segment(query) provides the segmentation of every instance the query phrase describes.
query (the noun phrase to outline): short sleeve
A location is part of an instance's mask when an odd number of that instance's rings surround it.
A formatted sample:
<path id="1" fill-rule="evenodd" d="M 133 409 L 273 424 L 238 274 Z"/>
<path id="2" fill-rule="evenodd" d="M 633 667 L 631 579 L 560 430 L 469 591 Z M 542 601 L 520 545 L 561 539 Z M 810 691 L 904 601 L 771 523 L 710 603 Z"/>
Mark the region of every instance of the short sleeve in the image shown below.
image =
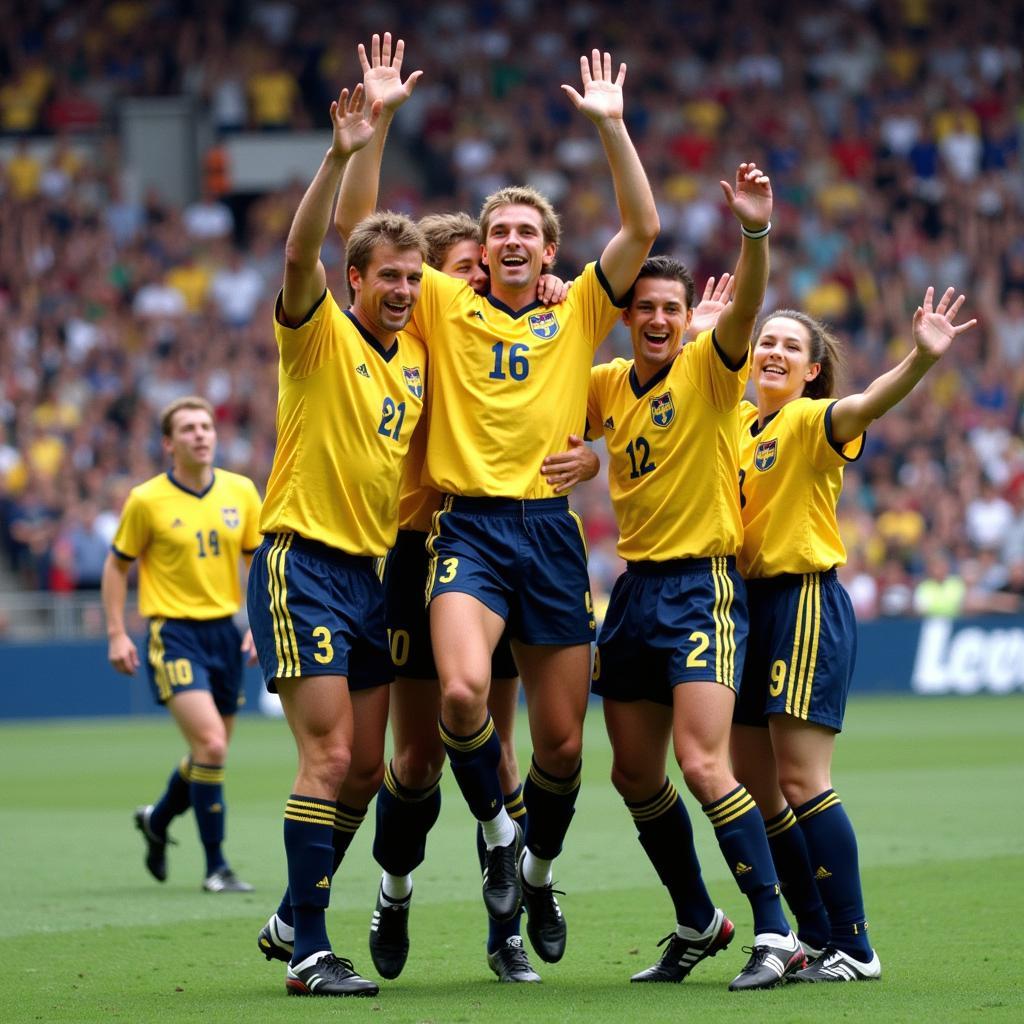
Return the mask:
<path id="1" fill-rule="evenodd" d="M 120 522 L 111 546 L 113 553 L 120 558 L 128 561 L 135 560 L 143 553 L 149 542 L 151 534 L 149 516 L 145 506 L 138 496 L 136 491 L 132 489 L 123 509 Z"/>
<path id="2" fill-rule="evenodd" d="M 715 341 L 713 331 L 704 331 L 683 348 L 684 369 L 691 383 L 708 403 L 717 410 L 724 411 L 737 407 L 743 396 L 749 373 L 749 359 L 744 359 L 740 366 L 730 366 Z"/>
<path id="3" fill-rule="evenodd" d="M 864 450 L 865 434 L 841 445 L 832 436 L 831 420 L 835 399 L 805 400 L 797 401 L 795 410 L 797 414 L 793 429 L 798 433 L 802 446 L 815 467 L 821 470 L 831 469 L 858 460 Z"/>
<path id="4" fill-rule="evenodd" d="M 297 380 L 308 377 L 333 357 L 336 349 L 336 336 L 333 328 L 340 311 L 329 289 L 325 289 L 324 294 L 299 325 L 289 326 L 281 322 L 282 294 L 278 294 L 275 306 L 274 330 L 279 349 L 282 369 L 287 376 Z"/>

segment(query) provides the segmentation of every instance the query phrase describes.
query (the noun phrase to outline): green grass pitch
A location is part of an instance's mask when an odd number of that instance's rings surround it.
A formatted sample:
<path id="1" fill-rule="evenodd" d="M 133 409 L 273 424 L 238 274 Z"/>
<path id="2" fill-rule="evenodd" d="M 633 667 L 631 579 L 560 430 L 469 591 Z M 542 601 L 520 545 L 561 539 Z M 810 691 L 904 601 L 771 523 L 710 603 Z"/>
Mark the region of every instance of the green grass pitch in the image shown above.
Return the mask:
<path id="1" fill-rule="evenodd" d="M 251 897 L 201 893 L 202 861 L 191 817 L 175 822 L 168 883 L 159 886 L 146 875 L 131 815 L 134 806 L 154 799 L 182 750 L 171 724 L 161 719 L 0 726 L 0 958 L 0 1022 L 281 1022 L 333 1018 L 378 1022 L 575 1021 L 929 1021 L 1024 1021 L 1020 952 L 1024 913 L 1024 700 L 1016 697 L 959 699 L 864 699 L 853 702 L 837 752 L 834 782 L 858 830 L 871 933 L 884 965 L 881 983 L 785 988 L 766 993 L 730 994 L 725 986 L 746 960 L 739 947 L 750 941 L 750 911 L 726 872 L 707 823 L 688 799 L 709 889 L 738 925 L 737 941 L 680 986 L 630 986 L 628 976 L 656 959 L 656 943 L 673 925 L 670 905 L 636 841 L 628 816 L 607 780 L 610 758 L 599 705 L 588 718 L 584 785 L 565 854 L 556 866 L 569 928 L 569 948 L 562 964 L 538 966 L 545 980 L 541 986 L 500 986 L 484 960 L 485 925 L 470 821 L 449 776 L 445 776 L 444 810 L 416 879 L 409 962 L 403 975 L 371 1000 L 288 999 L 281 964 L 264 962 L 254 940 L 284 886 L 281 814 L 295 768 L 291 740 L 282 721 L 241 720 L 227 775 L 229 856 L 238 873 L 258 887 Z M 329 923 L 335 948 L 372 977 L 366 941 L 378 873 L 370 857 L 372 810 L 335 884 Z"/>

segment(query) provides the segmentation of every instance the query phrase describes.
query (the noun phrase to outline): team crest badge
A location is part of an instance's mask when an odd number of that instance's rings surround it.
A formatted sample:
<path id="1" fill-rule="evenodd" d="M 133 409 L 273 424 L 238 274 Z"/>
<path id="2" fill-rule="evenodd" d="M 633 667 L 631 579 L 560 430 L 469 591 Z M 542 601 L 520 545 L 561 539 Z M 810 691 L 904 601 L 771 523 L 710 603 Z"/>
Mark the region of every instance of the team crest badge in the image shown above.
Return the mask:
<path id="1" fill-rule="evenodd" d="M 528 325 L 532 334 L 541 339 L 550 339 L 558 332 L 558 324 L 555 313 L 551 311 L 547 311 L 533 314 L 528 317 Z"/>
<path id="2" fill-rule="evenodd" d="M 759 442 L 755 450 L 754 459 L 754 465 L 759 471 L 764 472 L 768 470 L 775 464 L 777 457 L 778 440 L 774 438 L 772 439 Z"/>
<path id="3" fill-rule="evenodd" d="M 222 515 L 222 520 L 228 529 L 234 529 L 238 527 L 240 523 L 240 515 L 237 507 L 222 507 L 221 511 Z"/>
<path id="4" fill-rule="evenodd" d="M 407 388 L 414 397 L 418 398 L 422 398 L 423 394 L 423 383 L 419 367 L 411 367 L 402 366 L 403 375 Z"/>
<path id="5" fill-rule="evenodd" d="M 653 422 L 660 427 L 666 427 L 673 421 L 675 411 L 671 391 L 666 393 L 650 398 L 650 409 Z"/>

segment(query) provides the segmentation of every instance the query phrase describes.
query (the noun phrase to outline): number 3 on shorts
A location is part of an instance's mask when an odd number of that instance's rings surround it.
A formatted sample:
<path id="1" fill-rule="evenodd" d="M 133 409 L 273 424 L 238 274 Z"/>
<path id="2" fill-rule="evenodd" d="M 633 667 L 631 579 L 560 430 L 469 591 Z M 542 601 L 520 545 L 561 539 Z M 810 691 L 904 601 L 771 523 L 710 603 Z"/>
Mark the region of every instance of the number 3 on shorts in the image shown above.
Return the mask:
<path id="1" fill-rule="evenodd" d="M 451 557 L 443 560 L 442 564 L 444 571 L 438 578 L 438 583 L 448 583 L 453 581 L 456 575 L 459 560 L 455 557 Z"/>

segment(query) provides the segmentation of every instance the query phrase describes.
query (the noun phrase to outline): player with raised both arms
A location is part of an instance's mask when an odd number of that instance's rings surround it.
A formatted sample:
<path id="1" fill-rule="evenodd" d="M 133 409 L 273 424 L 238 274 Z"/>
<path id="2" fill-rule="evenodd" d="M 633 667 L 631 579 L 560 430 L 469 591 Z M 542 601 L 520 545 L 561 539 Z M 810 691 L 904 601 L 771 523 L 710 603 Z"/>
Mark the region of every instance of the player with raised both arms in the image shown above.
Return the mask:
<path id="1" fill-rule="evenodd" d="M 752 635 L 735 714 L 731 751 L 737 774 L 745 782 L 765 818 L 780 874 L 796 892 L 819 894 L 827 912 L 825 949 L 793 979 L 802 982 L 863 981 L 881 977 L 881 964 L 868 939 L 856 838 L 851 822 L 831 782 L 831 760 L 836 736 L 842 727 L 856 652 L 856 624 L 852 604 L 835 571 L 846 560 L 836 515 L 845 463 L 861 456 L 866 428 L 904 398 L 974 320 L 954 324 L 965 297 L 948 288 L 935 305 L 931 286 L 913 317 L 914 350 L 860 393 L 832 399 L 843 360 L 838 340 L 819 322 L 801 311 L 779 310 L 765 318 L 752 349 L 752 374 L 757 402 L 741 406 L 741 496 L 744 537 L 738 565 L 748 581 Z"/>

